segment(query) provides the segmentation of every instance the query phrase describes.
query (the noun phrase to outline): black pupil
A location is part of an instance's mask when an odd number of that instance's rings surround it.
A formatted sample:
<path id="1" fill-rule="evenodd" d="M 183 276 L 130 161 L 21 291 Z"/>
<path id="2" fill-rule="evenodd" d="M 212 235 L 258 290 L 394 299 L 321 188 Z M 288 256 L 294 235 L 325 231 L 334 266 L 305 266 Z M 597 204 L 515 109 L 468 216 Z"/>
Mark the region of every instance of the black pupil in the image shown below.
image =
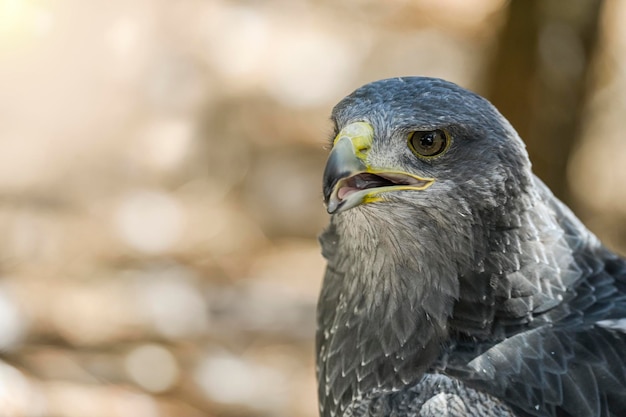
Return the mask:
<path id="1" fill-rule="evenodd" d="M 424 148 L 428 150 L 433 146 L 435 142 L 434 133 L 429 133 L 425 135 L 420 139 L 420 145 Z"/>

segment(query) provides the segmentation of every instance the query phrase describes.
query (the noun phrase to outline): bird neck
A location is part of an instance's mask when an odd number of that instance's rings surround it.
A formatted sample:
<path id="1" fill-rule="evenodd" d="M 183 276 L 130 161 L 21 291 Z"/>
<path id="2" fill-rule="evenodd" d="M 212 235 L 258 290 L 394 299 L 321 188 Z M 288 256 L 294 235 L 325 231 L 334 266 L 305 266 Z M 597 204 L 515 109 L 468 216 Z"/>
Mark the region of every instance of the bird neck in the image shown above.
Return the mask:
<path id="1" fill-rule="evenodd" d="M 337 399 L 348 396 L 355 398 L 369 392 L 391 392 L 419 379 L 437 357 L 442 343 L 447 339 L 448 322 L 459 294 L 457 266 L 450 256 L 422 242 L 429 242 L 408 234 L 414 227 L 391 227 L 407 221 L 407 217 L 399 213 L 370 212 L 385 209 L 381 206 L 372 205 L 360 207 L 332 220 L 329 227 L 320 238 L 324 255 L 328 260 L 328 268 L 318 305 L 318 374 L 322 407 L 333 407 Z M 448 242 L 453 246 L 454 236 L 444 237 L 435 228 L 423 230 L 423 234 Z"/>

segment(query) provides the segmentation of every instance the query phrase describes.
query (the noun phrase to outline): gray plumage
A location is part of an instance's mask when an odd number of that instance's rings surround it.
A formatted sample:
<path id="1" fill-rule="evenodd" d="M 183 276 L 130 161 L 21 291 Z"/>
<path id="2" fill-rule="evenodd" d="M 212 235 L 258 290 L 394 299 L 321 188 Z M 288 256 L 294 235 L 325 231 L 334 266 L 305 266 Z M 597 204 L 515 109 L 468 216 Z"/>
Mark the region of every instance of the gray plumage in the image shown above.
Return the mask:
<path id="1" fill-rule="evenodd" d="M 334 107 L 332 115 L 337 134 L 353 122 L 366 122 L 372 129 L 373 139 L 361 161 L 362 166 L 384 168 L 434 180 L 422 190 L 400 189 L 378 194 L 376 201 L 364 199 L 344 210 L 336 188 L 357 171 L 342 168 L 331 157 L 324 176 L 324 196 L 333 214 L 328 227 L 319 238 L 328 264 L 318 304 L 317 363 L 320 413 L 323 417 L 408 416 L 494 416 L 626 417 L 626 262 L 605 248 L 531 171 L 524 145 L 512 127 L 488 101 L 447 81 L 429 78 L 411 77 L 376 81 L 357 90 Z M 411 132 L 444 129 L 450 137 L 450 147 L 436 158 L 418 158 L 406 143 Z M 390 185 L 390 181 L 370 175 L 362 188 Z"/>

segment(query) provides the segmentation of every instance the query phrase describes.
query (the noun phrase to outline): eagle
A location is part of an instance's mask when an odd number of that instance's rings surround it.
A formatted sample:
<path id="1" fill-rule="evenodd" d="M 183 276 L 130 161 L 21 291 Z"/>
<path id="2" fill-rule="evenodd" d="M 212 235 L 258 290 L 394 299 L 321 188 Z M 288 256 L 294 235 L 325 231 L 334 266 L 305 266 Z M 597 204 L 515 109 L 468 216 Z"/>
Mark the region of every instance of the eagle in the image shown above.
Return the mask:
<path id="1" fill-rule="evenodd" d="M 335 129 L 323 179 L 323 197 L 331 220 L 319 239 L 327 265 L 317 306 L 316 362 L 320 416 L 325 417 L 501 417 L 626 417 L 626 261 L 605 247 L 533 173 L 524 143 L 509 122 L 485 98 L 442 79 L 421 77 L 404 77 L 376 81 L 359 88 L 335 105 L 331 116 Z"/>

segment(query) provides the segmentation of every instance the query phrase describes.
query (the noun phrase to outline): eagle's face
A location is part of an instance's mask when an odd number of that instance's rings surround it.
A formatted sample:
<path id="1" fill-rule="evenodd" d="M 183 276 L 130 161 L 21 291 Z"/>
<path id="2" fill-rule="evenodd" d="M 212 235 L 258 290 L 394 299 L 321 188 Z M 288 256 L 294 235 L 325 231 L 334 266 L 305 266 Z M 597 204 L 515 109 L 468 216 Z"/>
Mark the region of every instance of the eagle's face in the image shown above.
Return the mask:
<path id="1" fill-rule="evenodd" d="M 416 77 L 409 77 L 378 81 L 362 87 L 340 102 L 335 108 L 332 116 L 336 129 L 333 145 L 324 174 L 324 198 L 329 213 L 341 213 L 358 206 L 381 202 L 380 209 L 387 210 L 409 207 L 441 210 L 441 215 L 446 215 L 446 210 L 456 210 L 450 215 L 465 216 L 474 212 L 505 205 L 506 201 L 524 190 L 530 182 L 530 164 L 523 144 L 511 126 L 490 103 L 481 97 L 444 80 Z"/>

